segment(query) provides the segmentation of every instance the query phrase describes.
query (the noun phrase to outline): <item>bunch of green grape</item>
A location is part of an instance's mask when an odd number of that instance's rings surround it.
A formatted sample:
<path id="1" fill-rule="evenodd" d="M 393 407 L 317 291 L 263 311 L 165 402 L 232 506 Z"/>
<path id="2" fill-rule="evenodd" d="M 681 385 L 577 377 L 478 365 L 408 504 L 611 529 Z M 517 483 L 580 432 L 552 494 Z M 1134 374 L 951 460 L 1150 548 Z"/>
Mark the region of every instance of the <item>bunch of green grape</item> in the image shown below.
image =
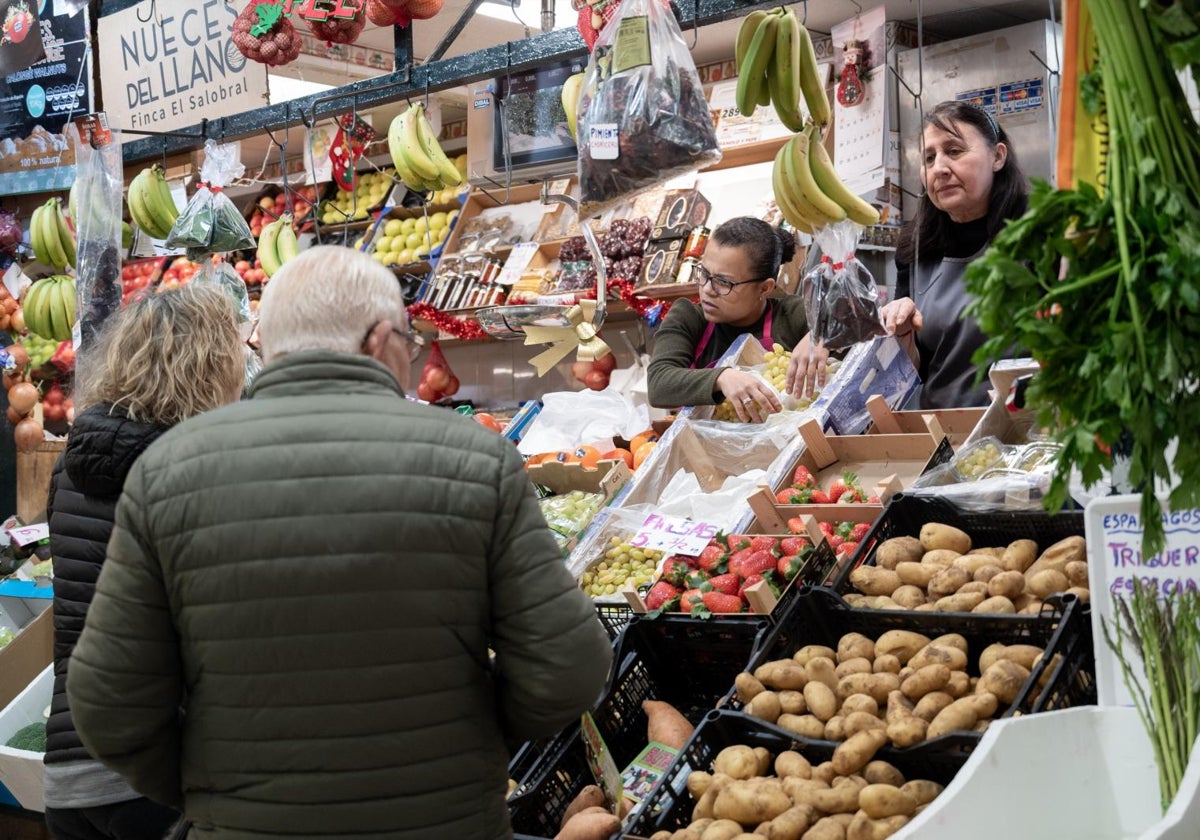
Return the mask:
<path id="1" fill-rule="evenodd" d="M 776 342 L 770 351 L 765 353 L 765 360 L 762 373 L 765 379 L 777 390 L 782 394 L 785 390 L 787 370 L 792 353 Z"/>
<path id="2" fill-rule="evenodd" d="M 576 490 L 565 494 L 550 497 L 540 500 L 539 505 L 549 527 L 558 534 L 570 538 L 584 530 L 603 505 L 605 500 L 604 494 L 587 492 Z"/>
<path id="3" fill-rule="evenodd" d="M 661 551 L 634 547 L 629 544 L 630 537 L 612 537 L 603 558 L 585 571 L 581 580 L 581 588 L 591 597 L 614 595 L 628 583 L 632 583 L 635 587 L 650 583 L 654 577 L 657 566 L 663 555 Z"/>
<path id="4" fill-rule="evenodd" d="M 765 361 L 760 368 L 754 368 L 781 394 L 785 394 L 786 376 L 792 353 L 776 342 L 771 350 L 765 353 Z M 740 422 L 733 404 L 728 398 L 714 408 L 713 420 L 727 422 Z M 797 398 L 787 407 L 793 410 L 803 410 L 809 408 L 820 395 L 820 389 L 814 389 L 811 395 Z M 842 363 L 836 359 L 829 359 L 826 364 L 826 382 L 830 381 L 836 374 Z"/>
<path id="5" fill-rule="evenodd" d="M 56 340 L 43 338 L 32 333 L 28 333 L 19 340 L 30 356 L 30 369 L 35 371 L 47 364 L 56 352 L 59 344 Z"/>
<path id="6" fill-rule="evenodd" d="M 955 459 L 954 468 L 961 477 L 968 480 L 973 480 L 989 469 L 1002 463 L 1004 456 L 998 444 L 989 441 L 965 450 Z"/>

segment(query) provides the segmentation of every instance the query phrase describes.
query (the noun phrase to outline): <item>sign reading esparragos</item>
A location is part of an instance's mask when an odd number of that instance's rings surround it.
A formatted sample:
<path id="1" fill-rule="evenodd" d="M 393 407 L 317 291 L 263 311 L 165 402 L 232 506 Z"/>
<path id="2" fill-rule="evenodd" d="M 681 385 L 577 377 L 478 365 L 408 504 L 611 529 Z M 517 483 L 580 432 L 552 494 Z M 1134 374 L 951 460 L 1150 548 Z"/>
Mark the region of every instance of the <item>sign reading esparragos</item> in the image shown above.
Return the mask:
<path id="1" fill-rule="evenodd" d="M 228 115 L 266 105 L 267 80 L 265 66 L 248 60 L 231 41 L 231 28 L 242 3 L 227 4 L 221 0 L 145 0 L 133 7 L 99 19 L 99 58 L 103 106 L 113 127 L 144 131 L 167 131 L 199 123 L 201 118 Z"/>

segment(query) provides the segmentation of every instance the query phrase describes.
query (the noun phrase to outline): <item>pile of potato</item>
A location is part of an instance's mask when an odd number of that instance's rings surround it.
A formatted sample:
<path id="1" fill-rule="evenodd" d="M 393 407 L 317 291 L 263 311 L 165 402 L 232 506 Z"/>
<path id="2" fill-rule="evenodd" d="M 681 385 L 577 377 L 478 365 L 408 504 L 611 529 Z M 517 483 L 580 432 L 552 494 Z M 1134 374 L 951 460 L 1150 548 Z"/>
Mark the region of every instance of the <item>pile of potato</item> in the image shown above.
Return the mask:
<path id="1" fill-rule="evenodd" d="M 837 759 L 814 766 L 801 754 L 790 750 L 773 757 L 767 749 L 738 745 L 725 748 L 714 759 L 712 772 L 694 771 L 687 778 L 687 789 L 696 801 L 691 823 L 681 830 L 655 832 L 649 840 L 792 840 L 881 840 L 895 833 L 939 795 L 943 786 L 928 780 L 906 781 L 902 773 L 886 761 L 872 761 L 851 769 Z"/>
<path id="2" fill-rule="evenodd" d="M 962 635 L 948 634 L 932 639 L 913 631 L 889 630 L 874 640 L 856 632 L 843 635 L 836 650 L 820 645 L 804 646 L 789 659 L 773 660 L 736 677 L 737 695 L 746 713 L 807 738 L 840 741 L 832 760 L 839 773 L 852 774 L 867 764 L 884 744 L 906 747 L 956 731 L 983 731 L 993 717 L 1013 704 L 1045 653 L 1037 646 L 992 644 L 979 655 L 979 678 L 967 675 L 968 644 Z M 1043 669 L 1042 686 L 1054 668 Z"/>
<path id="3" fill-rule="evenodd" d="M 1085 602 L 1090 599 L 1085 539 L 1077 535 L 1061 540 L 1039 554 L 1037 542 L 1021 538 L 1004 547 L 973 548 L 971 537 L 955 527 L 929 522 L 922 527 L 919 538 L 895 537 L 882 542 L 876 551 L 874 566 L 863 565 L 851 571 L 850 582 L 859 592 L 843 596 L 851 606 L 882 609 L 1036 615 L 1041 611 L 1045 598 L 1057 593 L 1072 593 Z"/>

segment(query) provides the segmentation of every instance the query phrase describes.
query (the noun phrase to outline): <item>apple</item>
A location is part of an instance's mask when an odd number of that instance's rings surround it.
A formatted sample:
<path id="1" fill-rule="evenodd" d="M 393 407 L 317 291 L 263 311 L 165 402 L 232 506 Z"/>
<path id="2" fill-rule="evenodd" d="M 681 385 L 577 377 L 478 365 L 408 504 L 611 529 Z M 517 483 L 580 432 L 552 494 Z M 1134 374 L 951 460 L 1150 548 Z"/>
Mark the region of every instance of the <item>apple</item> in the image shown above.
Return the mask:
<path id="1" fill-rule="evenodd" d="M 595 370 L 600 371 L 606 374 L 610 374 L 617 366 L 617 364 L 614 353 L 610 352 L 592 362 Z"/>
<path id="2" fill-rule="evenodd" d="M 586 383 L 586 378 L 595 368 L 594 363 L 589 361 L 577 361 L 573 363 L 571 368 L 573 377 L 581 382 Z"/>
<path id="3" fill-rule="evenodd" d="M 609 381 L 609 375 L 599 370 L 594 370 L 588 373 L 584 380 L 585 385 L 592 390 L 601 391 L 608 387 Z"/>

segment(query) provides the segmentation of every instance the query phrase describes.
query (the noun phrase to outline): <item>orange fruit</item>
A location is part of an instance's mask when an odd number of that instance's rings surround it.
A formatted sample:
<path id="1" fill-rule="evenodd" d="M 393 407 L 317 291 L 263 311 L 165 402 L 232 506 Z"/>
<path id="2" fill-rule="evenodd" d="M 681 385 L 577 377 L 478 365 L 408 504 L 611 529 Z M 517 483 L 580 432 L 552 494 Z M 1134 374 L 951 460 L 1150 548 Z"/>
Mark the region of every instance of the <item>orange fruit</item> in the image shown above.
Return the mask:
<path id="1" fill-rule="evenodd" d="M 634 456 L 629 450 L 617 448 L 604 453 L 601 457 L 601 460 L 623 460 L 630 469 L 634 469 Z"/>
<path id="2" fill-rule="evenodd" d="M 629 450 L 636 455 L 638 451 L 644 443 L 656 442 L 659 438 L 658 434 L 652 429 L 648 429 L 639 433 L 631 440 Z"/>
<path id="3" fill-rule="evenodd" d="M 524 465 L 526 469 L 540 464 L 549 458 L 553 457 L 554 453 L 541 453 L 530 456 L 526 461 Z"/>
<path id="4" fill-rule="evenodd" d="M 601 456 L 600 451 L 594 447 L 585 445 L 576 449 L 573 454 L 585 469 L 596 469 Z"/>
<path id="5" fill-rule="evenodd" d="M 565 450 L 554 453 L 548 460 L 554 460 L 563 463 L 574 463 L 579 461 L 574 452 Z"/>
<path id="6" fill-rule="evenodd" d="M 654 449 L 657 441 L 649 441 L 644 443 L 633 452 L 633 460 L 635 469 L 639 467 L 650 455 Z"/>
<path id="7" fill-rule="evenodd" d="M 480 424 L 497 432 L 501 432 L 503 428 L 499 422 L 491 415 L 487 413 L 477 413 L 473 415 L 473 419 Z"/>

